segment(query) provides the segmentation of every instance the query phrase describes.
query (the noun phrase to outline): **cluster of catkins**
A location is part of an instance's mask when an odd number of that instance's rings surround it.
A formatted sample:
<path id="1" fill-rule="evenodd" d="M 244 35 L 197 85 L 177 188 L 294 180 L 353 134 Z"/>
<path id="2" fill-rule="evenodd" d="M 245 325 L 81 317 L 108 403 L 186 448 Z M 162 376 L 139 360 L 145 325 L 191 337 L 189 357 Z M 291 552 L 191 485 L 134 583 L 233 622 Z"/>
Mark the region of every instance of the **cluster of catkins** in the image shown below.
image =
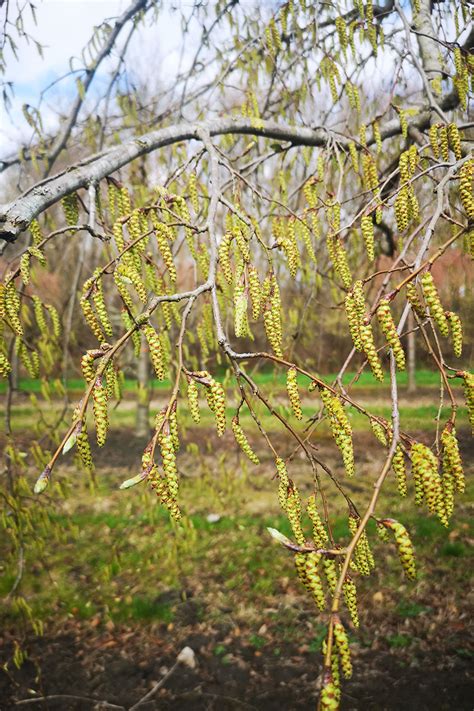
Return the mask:
<path id="1" fill-rule="evenodd" d="M 238 222 L 228 219 L 228 229 L 221 240 L 218 252 L 220 270 L 217 277 L 221 279 L 222 292 L 227 293 L 230 286 L 234 316 L 234 329 L 236 337 L 254 339 L 249 322 L 248 313 L 250 301 L 252 319 L 256 321 L 262 316 L 267 339 L 275 356 L 282 357 L 282 324 L 280 291 L 278 282 L 271 268 L 261 284 L 257 268 L 250 263 L 251 256 L 248 242 L 250 238 L 249 227 L 240 220 Z"/>
<path id="2" fill-rule="evenodd" d="M 351 335 L 356 350 L 364 352 L 374 375 L 378 380 L 382 381 L 384 376 L 380 360 L 378 356 L 371 325 L 366 315 L 366 306 L 362 283 L 359 279 L 354 284 L 352 289 L 347 293 L 345 301 L 345 308 Z"/>
<path id="3" fill-rule="evenodd" d="M 352 666 L 348 635 L 338 615 L 333 615 L 332 621 L 333 637 L 333 642 L 331 652 L 331 667 L 324 669 L 320 700 L 321 709 L 338 711 L 341 696 L 340 669 L 345 678 L 351 678 L 352 674 Z M 323 642 L 323 654 L 326 655 L 327 647 L 327 641 Z"/>
<path id="4" fill-rule="evenodd" d="M 336 443 L 341 452 L 346 473 L 349 477 L 353 476 L 355 467 L 354 462 L 354 457 L 352 433 L 352 428 L 343 405 L 338 397 L 329 390 L 323 386 L 319 386 L 319 391 L 326 413 L 328 417 L 332 433 Z"/>
<path id="5" fill-rule="evenodd" d="M 462 493 L 464 489 L 464 474 L 455 430 L 451 422 L 445 426 L 441 436 L 442 453 L 441 466 L 435 454 L 424 444 L 417 442 L 411 446 L 410 456 L 412 463 L 412 472 L 415 491 L 415 501 L 419 506 L 425 502 L 430 513 L 436 514 L 442 523 L 447 527 L 454 508 L 454 491 Z"/>
<path id="6" fill-rule="evenodd" d="M 419 157 L 415 144 L 401 154 L 399 162 L 400 180 L 400 186 L 395 201 L 394 208 L 397 227 L 400 232 L 404 232 L 408 227 L 411 221 L 419 219 L 419 206 L 418 202 L 411 179 L 415 172 L 418 162 Z"/>
<path id="7" fill-rule="evenodd" d="M 42 239 L 38 224 L 35 220 L 31 227 L 33 243 L 22 256 L 18 269 L 6 275 L 5 283 L 0 284 L 0 377 L 7 377 L 11 371 L 11 364 L 9 359 L 7 343 L 3 330 L 5 324 L 9 328 L 14 337 L 14 352 L 30 376 L 36 379 L 39 375 L 41 361 L 46 372 L 50 372 L 54 367 L 57 357 L 57 348 L 61 333 L 61 328 L 59 315 L 55 307 L 51 304 L 43 303 L 37 295 L 32 295 L 30 301 L 37 330 L 36 344 L 33 348 L 31 335 L 26 338 L 22 321 L 30 325 L 31 321 L 27 306 L 22 300 L 15 284 L 15 279 L 20 275 L 24 288 L 29 284 L 31 276 L 31 263 L 33 256 L 44 266 L 45 257 L 41 247 Z"/>
<path id="8" fill-rule="evenodd" d="M 208 371 L 196 371 L 187 373 L 187 395 L 191 416 L 197 424 L 200 420 L 200 415 L 198 393 L 198 385 L 204 386 L 207 403 L 215 418 L 217 432 L 218 436 L 222 436 L 226 429 L 226 408 L 225 391 L 222 385 L 212 377 Z"/>
<path id="9" fill-rule="evenodd" d="M 456 159 L 460 160 L 462 156 L 461 140 L 458 128 L 454 123 L 447 124 L 435 123 L 430 126 L 429 133 L 429 138 L 433 154 L 436 159 L 441 157 L 443 161 L 448 162 L 450 158 L 449 154 L 451 149 Z"/>
<path id="10" fill-rule="evenodd" d="M 327 555 L 323 552 L 329 544 L 329 536 L 318 512 L 315 495 L 311 495 L 307 502 L 306 512 L 312 524 L 312 541 L 310 545 L 315 545 L 315 550 L 296 551 L 295 556 L 295 566 L 300 580 L 311 595 L 317 606 L 322 612 L 326 607 L 326 600 L 325 585 L 331 595 L 335 592 L 339 569 L 333 556 Z M 302 548 L 308 548 L 302 525 L 302 506 L 300 494 L 294 482 L 289 478 L 287 468 L 283 459 L 277 458 L 275 463 L 278 480 L 278 497 L 281 508 L 286 514 L 297 544 Z M 355 626 L 359 625 L 357 606 L 357 596 L 355 584 L 351 577 L 347 575 L 343 586 L 343 590 L 346 606 Z M 323 577 L 326 582 L 323 586 Z"/>
<path id="11" fill-rule="evenodd" d="M 450 337 L 453 345 L 453 351 L 457 357 L 461 357 L 463 340 L 462 325 L 459 316 L 455 313 L 451 311 L 444 311 L 437 288 L 434 282 L 431 272 L 425 271 L 421 277 L 421 286 L 424 298 L 431 317 L 436 324 L 441 334 L 445 337 Z"/>

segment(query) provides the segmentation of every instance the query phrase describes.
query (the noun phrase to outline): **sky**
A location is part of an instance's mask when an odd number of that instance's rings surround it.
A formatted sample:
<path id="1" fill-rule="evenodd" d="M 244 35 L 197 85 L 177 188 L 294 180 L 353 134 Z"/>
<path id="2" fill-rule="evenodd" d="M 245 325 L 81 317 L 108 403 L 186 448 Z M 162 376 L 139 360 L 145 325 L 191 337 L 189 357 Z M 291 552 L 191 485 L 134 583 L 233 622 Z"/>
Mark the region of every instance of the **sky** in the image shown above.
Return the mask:
<path id="1" fill-rule="evenodd" d="M 77 57 L 72 66 L 77 68 L 84 65 L 80 55 L 93 33 L 93 29 L 105 19 L 117 16 L 130 4 L 130 0 L 36 0 L 37 26 L 29 11 L 25 16 L 25 28 L 44 47 L 42 59 L 33 43 L 18 42 L 18 61 L 7 45 L 6 52 L 6 69 L 4 80 L 14 82 L 15 92 L 10 115 L 0 106 L 0 157 L 8 155 L 15 150 L 21 140 L 28 139 L 31 132 L 23 117 L 22 106 L 26 103 L 37 107 L 41 91 L 51 83 L 69 71 L 69 58 Z M 171 11 L 171 3 L 165 0 L 168 10 L 161 14 L 159 37 L 155 36 L 157 32 L 157 27 L 145 27 L 128 50 L 138 63 L 141 55 L 148 56 L 152 51 L 161 71 L 168 72 L 177 66 L 179 33 L 178 18 Z M 43 124 L 52 129 L 57 123 L 57 109 L 66 111 L 75 91 L 74 79 L 68 78 L 46 93 L 42 104 Z M 112 64 L 106 60 L 94 81 L 98 84 L 104 80 Z"/>

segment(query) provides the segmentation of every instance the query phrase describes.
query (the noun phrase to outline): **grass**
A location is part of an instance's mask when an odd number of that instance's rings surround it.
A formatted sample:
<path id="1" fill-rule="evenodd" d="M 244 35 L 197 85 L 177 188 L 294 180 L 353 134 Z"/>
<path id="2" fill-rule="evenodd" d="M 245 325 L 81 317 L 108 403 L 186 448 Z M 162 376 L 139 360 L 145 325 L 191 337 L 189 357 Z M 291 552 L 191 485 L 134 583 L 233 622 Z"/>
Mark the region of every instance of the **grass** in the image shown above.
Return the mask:
<path id="1" fill-rule="evenodd" d="M 259 385 L 267 385 L 278 386 L 282 388 L 286 387 L 286 373 L 284 369 L 272 371 L 257 371 L 251 374 L 252 379 Z M 382 390 L 389 387 L 388 374 L 384 383 L 379 383 L 370 372 L 363 372 L 353 386 L 357 388 L 370 388 Z M 416 371 L 416 384 L 420 387 L 437 387 L 439 383 L 439 372 L 420 369 Z M 18 387 L 21 392 L 36 393 L 41 392 L 41 383 L 40 379 L 20 378 Z M 82 378 L 73 378 L 67 380 L 67 390 L 73 394 L 84 390 L 85 384 Z M 151 386 L 154 391 L 168 390 L 171 382 L 152 379 Z M 124 392 L 134 392 L 136 388 L 136 381 L 132 379 L 126 379 L 124 383 Z M 409 379 L 405 371 L 397 374 L 398 384 L 402 387 L 406 387 Z M 342 379 L 344 385 L 349 385 L 355 377 L 355 372 L 349 372 L 344 375 Z M 336 377 L 336 373 L 324 374 L 320 376 L 325 382 L 332 383 Z M 3 380 L 0 383 L 0 394 L 6 393 L 7 382 Z M 303 386 L 309 381 L 305 378 L 299 375 L 299 381 Z M 223 381 L 223 376 L 216 375 L 217 379 Z"/>
<path id="2" fill-rule="evenodd" d="M 195 426 L 184 407 L 177 410 L 183 439 L 178 462 L 182 475 L 180 496 L 185 517 L 181 525 L 174 525 L 145 484 L 124 493 L 117 490 L 118 483 L 137 472 L 121 462 L 120 451 L 125 452 L 129 444 L 113 433 L 114 446 L 122 448 L 110 464 L 105 450 L 100 478 L 94 488 L 74 469 L 72 454 L 60 459 L 55 478 L 70 491 L 63 501 L 52 490 L 50 499 L 26 498 L 21 533 L 24 543 L 24 573 L 18 590 L 27 602 L 30 617 L 60 624 L 65 620 L 98 620 L 100 624 L 181 625 L 187 618 L 213 626 L 229 613 L 232 623 L 246 629 L 246 642 L 257 652 L 268 645 L 267 633 L 260 634 L 263 620 L 279 644 L 300 644 L 301 610 L 309 610 L 310 622 L 306 630 L 309 651 L 319 651 L 325 628 L 325 618 L 316 614 L 311 601 L 295 577 L 292 556 L 268 536 L 269 526 L 292 538 L 289 522 L 278 506 L 272 463 L 264 452 L 258 468 L 239 458 L 231 435 L 226 435 L 223 446 L 217 452 L 213 418 L 203 402 L 201 425 Z M 400 650 L 413 644 L 410 635 L 397 633 L 401 620 L 421 620 L 438 606 L 425 596 L 427 588 L 445 590 L 446 580 L 462 600 L 469 563 L 470 517 L 463 497 L 450 529 L 445 529 L 437 519 L 414 507 L 412 485 L 407 499 L 400 498 L 390 477 L 377 504 L 377 516 L 390 516 L 403 522 L 411 533 L 416 548 L 419 583 L 406 584 L 393 543 L 382 543 L 376 534 L 374 521 L 369 522 L 368 533 L 378 565 L 371 579 L 356 578 L 366 622 L 370 623 L 370 604 L 374 590 L 383 590 L 387 615 L 394 622 L 386 637 L 387 645 Z M 362 469 L 347 485 L 351 497 L 361 512 L 368 501 L 384 450 L 371 435 L 364 434 L 368 427 L 367 418 L 350 407 L 348 411 L 355 434 L 356 457 Z M 5 624 L 20 626 L 26 611 L 14 604 L 15 597 L 7 599 L 18 573 L 18 556 L 7 535 L 0 536 L 0 595 L 7 600 L 0 617 Z M 410 432 L 433 429 L 438 407 L 404 399 L 400 411 L 402 428 Z M 342 547 L 348 540 L 347 508 L 328 479 L 324 478 L 334 538 Z M 326 422 L 321 423 L 315 439 L 321 458 L 339 473 L 341 459 L 334 449 Z M 13 407 L 14 429 L 22 434 L 35 425 L 36 410 L 28 404 Z M 303 497 L 312 489 L 312 475 L 305 462 L 295 459 L 289 467 Z M 134 407 L 114 410 L 111 424 L 122 433 L 133 425 Z M 278 425 L 259 405 L 258 414 L 279 450 L 286 451 L 288 440 L 275 436 Z M 263 443 L 246 408 L 241 410 L 241 423 L 257 449 Z M 364 400 L 372 413 L 390 418 L 390 410 L 375 391 Z M 303 412 L 308 418 L 320 402 L 314 393 L 314 406 L 305 399 Z M 468 423 L 465 407 L 457 412 L 458 432 Z M 59 411 L 53 401 L 44 414 L 53 423 Z M 221 643 L 213 653 L 224 660 L 230 649 Z M 12 536 L 18 535 L 12 518 L 4 519 Z M 31 468 L 27 476 L 31 486 L 38 473 Z M 430 387 L 432 374 L 422 371 L 425 384 Z M 259 378 L 271 380 L 274 374 L 260 373 Z M 305 535 L 311 536 L 309 521 L 305 521 Z M 209 513 L 220 514 L 218 520 L 208 518 Z M 443 408 L 441 417 L 446 419 L 449 409 Z M 288 407 L 277 405 L 288 415 Z"/>
<path id="3" fill-rule="evenodd" d="M 444 406 L 440 411 L 438 405 L 417 405 L 401 404 L 399 408 L 401 426 L 405 431 L 431 430 L 435 428 L 436 418 L 440 415 L 441 422 L 446 421 L 451 413 L 450 407 Z M 12 410 L 12 428 L 14 432 L 20 432 L 34 425 L 38 416 L 38 410 L 32 405 L 13 405 Z M 135 411 L 133 407 L 124 407 L 120 405 L 110 413 L 111 428 L 133 430 L 135 422 Z M 271 432 L 280 430 L 281 426 L 273 416 L 259 403 L 255 403 L 254 407 L 265 429 Z M 348 413 L 353 429 L 357 431 L 366 431 L 370 429 L 369 418 L 350 406 Z M 391 420 L 391 407 L 378 402 L 372 403 L 369 399 L 362 402 L 371 414 Z M 242 408 L 239 418 L 242 425 L 248 431 L 257 433 L 257 427 L 247 408 Z M 54 404 L 48 404 L 44 420 L 55 426 L 63 407 Z M 212 429 L 214 425 L 214 416 L 207 407 L 205 402 L 201 401 L 201 426 Z M 195 426 L 187 407 L 182 407 L 177 409 L 180 427 L 189 428 Z M 302 410 L 304 419 L 312 417 L 319 409 L 320 402 L 316 395 L 313 395 L 314 405 L 303 405 Z M 466 408 L 462 406 L 457 409 L 457 427 L 466 426 L 468 417 Z M 278 413 L 295 423 L 290 409 L 285 403 L 274 407 Z M 326 420 L 318 425 L 318 432 L 329 436 L 330 429 Z M 228 407 L 225 412 L 229 423 L 235 413 L 235 407 Z"/>
<path id="4" fill-rule="evenodd" d="M 185 590 L 195 589 L 195 599 L 200 611 L 196 618 L 211 621 L 222 617 L 222 609 L 231 609 L 233 620 L 255 628 L 247 640 L 257 651 L 267 643 L 266 637 L 258 633 L 264 608 L 266 622 L 276 627 L 283 638 L 291 639 L 300 610 L 312 605 L 295 578 L 291 555 L 271 540 L 266 529 L 270 526 L 291 537 L 291 531 L 286 517 L 279 511 L 275 494 L 275 484 L 266 473 L 244 477 L 214 470 L 212 477 L 182 479 L 181 495 L 184 510 L 188 514 L 182 525 L 171 524 L 167 514 L 144 487 L 125 493 L 116 491 L 116 476 L 101 480 L 95 493 L 90 492 L 84 479 L 73 479 L 75 495 L 46 509 L 47 521 L 25 533 L 32 545 L 25 545 L 25 567 L 20 589 L 31 609 L 32 617 L 49 620 L 98 618 L 102 621 L 168 624 L 175 621 L 179 610 L 187 605 Z M 420 578 L 429 577 L 461 587 L 468 564 L 468 511 L 462 507 L 454 519 L 454 536 L 435 519 L 415 509 L 411 499 L 401 500 L 390 484 L 382 495 L 378 510 L 402 520 L 411 532 L 416 547 Z M 362 596 L 382 585 L 400 586 L 403 578 L 394 546 L 378 541 L 372 521 L 367 531 L 380 566 L 375 571 L 375 581 L 358 580 Z M 416 585 L 410 585 L 393 613 L 400 618 L 415 618 L 430 611 L 431 606 L 416 598 Z M 15 580 L 18 559 L 8 551 L 8 538 L 3 536 L 0 553 L 3 560 L 0 594 L 6 596 Z M 347 516 L 339 502 L 339 513 L 332 521 L 333 535 L 343 545 L 348 539 Z M 211 501 L 222 501 L 221 518 L 213 523 L 208 519 Z M 366 500 L 371 488 L 371 482 L 359 480 L 356 501 Z M 14 607 L 5 605 L 3 618 L 12 623 L 23 614 Z M 411 644 L 410 638 L 395 635 L 387 640 L 390 646 L 403 647 Z M 35 523 L 40 504 L 35 501 L 30 507 L 29 520 Z M 257 491 L 265 507 L 261 513 L 253 511 Z M 316 627 L 312 644 L 316 648 L 323 633 L 322 627 Z M 330 505 L 335 503 L 335 491 L 328 490 Z M 227 651 L 224 646 L 214 654 L 223 656 Z"/>

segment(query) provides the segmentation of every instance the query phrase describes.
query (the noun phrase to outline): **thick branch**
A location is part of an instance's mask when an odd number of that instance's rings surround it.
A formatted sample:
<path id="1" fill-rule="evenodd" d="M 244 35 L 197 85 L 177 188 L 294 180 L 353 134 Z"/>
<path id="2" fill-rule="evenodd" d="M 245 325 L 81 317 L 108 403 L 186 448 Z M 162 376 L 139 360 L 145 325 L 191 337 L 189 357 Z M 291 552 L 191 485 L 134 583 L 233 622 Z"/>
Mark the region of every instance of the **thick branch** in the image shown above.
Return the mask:
<path id="1" fill-rule="evenodd" d="M 421 0 L 419 10 L 414 19 L 414 26 L 419 33 L 417 36 L 423 68 L 429 81 L 443 76 L 443 71 L 439 56 L 439 49 L 437 41 L 437 36 L 431 18 L 431 9 L 432 5 L 430 0 Z"/>
<path id="2" fill-rule="evenodd" d="M 258 127 L 253 120 L 225 118 L 198 124 L 183 123 L 160 129 L 130 140 L 119 146 L 89 157 L 75 166 L 34 186 L 9 204 L 0 207 L 0 237 L 12 242 L 19 233 L 27 228 L 30 223 L 39 213 L 60 200 L 64 196 L 81 188 L 86 188 L 92 182 L 97 182 L 141 156 L 163 147 L 187 140 L 199 139 L 203 131 L 212 136 L 231 134 L 250 134 L 302 145 L 325 146 L 328 139 L 328 132 L 324 130 L 298 127 L 266 121 L 259 121 Z"/>
<path id="3" fill-rule="evenodd" d="M 97 182 L 139 157 L 163 147 L 187 140 L 200 140 L 204 132 L 211 137 L 230 134 L 259 136 L 296 145 L 323 147 L 336 138 L 339 145 L 347 147 L 351 139 L 323 128 L 310 128 L 269 121 L 239 118 L 222 118 L 198 123 L 182 123 L 153 131 L 97 154 L 88 157 L 76 165 L 70 167 L 61 173 L 41 181 L 10 203 L 0 206 L 0 240 L 13 241 L 25 229 L 36 216 L 68 194 Z M 382 126 L 380 132 L 383 139 L 399 134 L 401 129 L 399 119 L 392 119 Z M 423 110 L 411 125 L 422 131 L 430 125 L 430 110 Z M 451 109 L 459 102 L 450 95 L 440 103 L 442 110 Z M 374 143 L 373 136 L 367 143 Z"/>

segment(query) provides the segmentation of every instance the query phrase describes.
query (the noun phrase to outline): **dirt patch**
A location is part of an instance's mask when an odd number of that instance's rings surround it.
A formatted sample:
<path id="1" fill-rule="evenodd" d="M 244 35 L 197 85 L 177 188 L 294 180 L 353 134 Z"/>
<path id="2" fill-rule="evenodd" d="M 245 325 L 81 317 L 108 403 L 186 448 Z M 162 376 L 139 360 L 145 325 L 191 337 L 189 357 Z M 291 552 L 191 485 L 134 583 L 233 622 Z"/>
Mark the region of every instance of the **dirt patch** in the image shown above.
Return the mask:
<path id="1" fill-rule="evenodd" d="M 110 631 L 72 625 L 51 635 L 31 639 L 28 644 L 28 659 L 21 668 L 0 673 L 0 690 L 1 708 L 68 709 L 72 711 L 93 711 L 101 701 L 128 709 L 149 691 L 172 666 L 181 648 L 189 645 L 196 654 L 197 666 L 194 670 L 180 665 L 152 700 L 143 705 L 142 709 L 179 710 L 184 711 L 250 709 L 273 711 L 284 709 L 314 710 L 317 696 L 317 680 L 321 670 L 320 655 L 306 644 L 279 644 L 276 638 L 259 649 L 249 641 L 245 631 L 223 625 L 212 630 L 198 624 L 177 630 L 164 625 L 150 629 L 133 630 L 127 627 Z M 474 688 L 470 659 L 459 651 L 434 649 L 421 655 L 393 650 L 373 650 L 354 644 L 354 678 L 345 683 L 342 710 L 366 710 L 389 711 L 403 709 L 417 711 L 471 710 Z M 20 700 L 36 696 L 62 696 L 26 706 L 15 704 Z M 2 662 L 12 651 L 7 641 L 1 649 Z M 67 698 L 61 695 L 77 696 L 81 698 Z"/>

